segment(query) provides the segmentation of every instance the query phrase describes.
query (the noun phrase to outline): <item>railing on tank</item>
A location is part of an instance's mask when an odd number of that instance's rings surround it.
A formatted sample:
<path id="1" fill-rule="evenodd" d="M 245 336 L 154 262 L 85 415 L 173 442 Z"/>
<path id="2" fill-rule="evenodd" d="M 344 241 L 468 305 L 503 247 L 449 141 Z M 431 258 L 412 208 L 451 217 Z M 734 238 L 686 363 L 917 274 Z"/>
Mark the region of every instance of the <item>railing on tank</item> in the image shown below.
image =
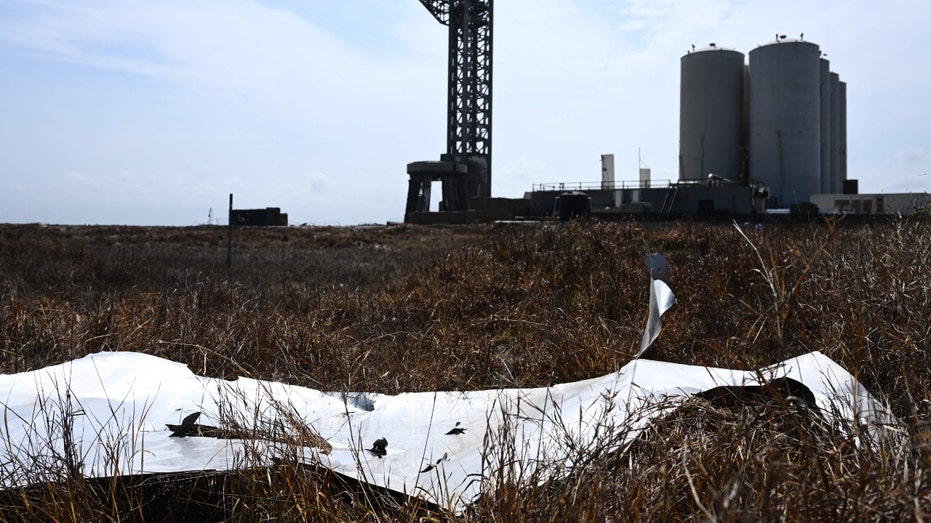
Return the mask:
<path id="1" fill-rule="evenodd" d="M 661 180 L 642 181 L 638 180 L 628 181 L 604 182 L 573 182 L 543 183 L 533 184 L 533 192 L 558 191 L 584 191 L 605 190 L 628 189 L 664 188 L 672 186 L 673 182 L 669 179 Z"/>

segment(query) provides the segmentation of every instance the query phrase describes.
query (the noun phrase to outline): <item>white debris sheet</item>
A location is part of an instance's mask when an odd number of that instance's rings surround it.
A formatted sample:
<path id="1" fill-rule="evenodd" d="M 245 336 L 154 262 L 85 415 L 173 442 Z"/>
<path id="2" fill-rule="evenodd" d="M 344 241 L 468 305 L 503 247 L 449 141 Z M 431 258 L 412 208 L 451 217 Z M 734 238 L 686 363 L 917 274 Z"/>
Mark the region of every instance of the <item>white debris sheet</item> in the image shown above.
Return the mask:
<path id="1" fill-rule="evenodd" d="M 0 479 L 6 487 L 44 481 L 63 467 L 64 447 L 73 447 L 83 474 L 90 476 L 229 469 L 270 463 L 274 457 L 315 463 L 366 482 L 424 498 L 445 507 L 461 508 L 475 499 L 494 477 L 499 457 L 513 461 L 525 472 L 568 470 L 578 449 L 593 445 L 618 446 L 634 438 L 653 417 L 668 412 L 693 394 L 723 385 L 750 385 L 786 376 L 807 385 L 827 420 L 849 428 L 887 423 L 894 419 L 851 374 L 820 352 L 812 352 L 757 371 L 740 371 L 638 359 L 606 376 L 543 388 L 409 393 L 394 395 L 323 392 L 302 387 L 243 378 L 229 381 L 194 375 L 185 365 L 141 353 L 104 352 L 36 371 L 0 376 L 0 409 L 3 415 L 0 444 Z M 301 426 L 323 438 L 327 444 L 303 447 L 276 443 L 276 436 L 262 439 L 222 439 L 207 437 L 171 437 L 165 423 L 179 424 L 191 412 L 202 412 L 198 424 L 256 430 L 258 434 L 294 434 Z"/>
<path id="2" fill-rule="evenodd" d="M 244 378 L 233 381 L 197 376 L 182 364 L 149 355 L 130 352 L 104 352 L 32 372 L 0 376 L 0 409 L 3 414 L 0 443 L 0 488 L 38 483 L 76 472 L 96 477 L 149 473 L 219 470 L 268 465 L 277 459 L 313 463 L 365 482 L 422 498 L 446 508 L 461 510 L 494 483 L 503 462 L 514 480 L 541 480 L 571 469 L 574 460 L 593 449 L 610 450 L 634 439 L 652 418 L 670 412 L 692 395 L 721 386 L 759 385 L 772 379 L 791 378 L 807 386 L 826 421 L 849 431 L 871 430 L 896 421 L 848 371 L 817 351 L 753 372 L 661 362 L 640 358 L 660 332 L 662 315 L 673 305 L 674 296 L 668 285 L 668 263 L 655 252 L 644 259 L 651 275 L 649 316 L 637 358 L 617 371 L 598 378 L 540 388 L 408 393 L 395 395 L 323 392 L 303 387 Z M 196 424 L 218 428 L 222 435 L 248 437 L 174 437 L 166 424 L 183 425 L 182 420 L 199 411 Z"/>

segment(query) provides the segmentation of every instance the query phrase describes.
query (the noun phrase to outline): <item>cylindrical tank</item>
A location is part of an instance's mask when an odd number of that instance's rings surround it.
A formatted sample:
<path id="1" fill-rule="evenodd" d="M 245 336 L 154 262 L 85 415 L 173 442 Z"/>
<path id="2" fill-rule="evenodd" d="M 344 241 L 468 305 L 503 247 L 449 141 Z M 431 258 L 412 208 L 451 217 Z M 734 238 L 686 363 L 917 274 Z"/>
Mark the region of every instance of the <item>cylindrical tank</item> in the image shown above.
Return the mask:
<path id="1" fill-rule="evenodd" d="M 820 102 L 821 107 L 820 116 L 820 131 L 821 135 L 820 142 L 821 168 L 820 176 L 821 182 L 821 193 L 837 193 L 833 189 L 832 177 L 831 138 L 831 94 L 830 65 L 828 60 L 822 58 L 819 62 Z"/>
<path id="2" fill-rule="evenodd" d="M 840 186 L 843 187 L 844 182 L 847 181 L 847 121 L 846 100 L 847 96 L 846 91 L 847 83 L 842 81 L 839 84 L 840 138 L 839 153 Z"/>
<path id="3" fill-rule="evenodd" d="M 749 135 L 750 174 L 752 179 L 767 186 L 772 199 L 767 206 L 788 208 L 795 203 L 808 202 L 812 194 L 819 193 L 821 188 L 820 51 L 816 44 L 799 40 L 781 40 L 755 48 L 749 54 L 750 84 Z"/>
<path id="4" fill-rule="evenodd" d="M 830 73 L 831 102 L 831 145 L 830 149 L 831 163 L 831 184 L 832 188 L 840 188 L 842 184 L 840 172 L 840 144 L 841 140 L 840 127 L 841 114 L 840 103 L 840 87 L 839 75 L 836 73 Z"/>
<path id="5" fill-rule="evenodd" d="M 716 47 L 709 47 L 688 53 L 681 58 L 680 109 L 680 137 L 679 144 L 680 180 L 706 180 L 709 172 L 725 178 L 738 180 L 743 178 L 742 165 L 745 146 L 743 128 L 744 106 L 744 54 L 737 51 Z"/>

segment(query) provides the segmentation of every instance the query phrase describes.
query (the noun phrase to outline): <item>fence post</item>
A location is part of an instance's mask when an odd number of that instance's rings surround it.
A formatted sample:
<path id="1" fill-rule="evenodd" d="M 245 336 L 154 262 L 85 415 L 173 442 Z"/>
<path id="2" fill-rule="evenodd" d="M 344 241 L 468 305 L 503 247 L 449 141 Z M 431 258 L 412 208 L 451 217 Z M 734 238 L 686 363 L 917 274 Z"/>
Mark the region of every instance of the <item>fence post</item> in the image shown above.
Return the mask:
<path id="1" fill-rule="evenodd" d="M 233 194 L 230 193 L 229 198 L 228 227 L 227 257 L 226 262 L 228 268 L 231 268 L 232 254 L 232 245 L 233 223 Z"/>

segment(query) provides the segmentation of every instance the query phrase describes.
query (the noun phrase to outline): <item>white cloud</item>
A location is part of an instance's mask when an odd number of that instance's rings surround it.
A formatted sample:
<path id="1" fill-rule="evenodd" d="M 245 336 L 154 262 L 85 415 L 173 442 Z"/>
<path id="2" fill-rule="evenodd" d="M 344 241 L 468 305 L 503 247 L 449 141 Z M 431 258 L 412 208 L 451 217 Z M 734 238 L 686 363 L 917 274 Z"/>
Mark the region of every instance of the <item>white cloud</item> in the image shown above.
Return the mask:
<path id="1" fill-rule="evenodd" d="M 254 195 L 257 206 L 277 206 L 307 222 L 400 219 L 403 212 L 407 161 L 436 159 L 445 148 L 446 32 L 416 0 L 287 3 L 275 0 L 68 0 L 9 0 L 0 7 L 0 65 L 5 82 L 0 87 L 0 141 L 0 178 L 20 195 L 45 191 L 71 172 L 70 185 L 93 184 L 98 190 L 70 194 L 77 214 L 122 198 L 142 207 L 148 194 L 153 216 L 166 200 L 186 203 L 199 218 L 201 207 L 223 207 L 228 192 Z M 923 41 L 931 4 L 897 0 L 876 7 L 862 2 L 784 0 L 778 4 L 748 0 L 627 0 L 507 0 L 495 4 L 494 195 L 519 196 L 534 183 L 599 180 L 599 154 L 615 153 L 618 180 L 635 179 L 639 147 L 656 180 L 677 177 L 679 58 L 692 46 L 712 42 L 747 53 L 779 32 L 818 42 L 848 87 L 849 176 L 861 179 L 861 190 L 886 186 L 888 178 L 931 171 L 925 142 L 931 131 Z M 15 221 L 22 204 L 0 194 L 0 221 Z"/>
<path id="2" fill-rule="evenodd" d="M 293 12 L 245 0 L 224 0 L 141 2 L 76 0 L 67 2 L 47 2 L 39 9 L 25 8 L 26 13 L 16 19 L 0 20 L 0 32 L 7 41 L 76 63 L 148 76 L 206 96 L 226 96 L 238 103 L 252 104 L 281 111 L 305 113 L 325 110 L 332 99 L 353 99 L 362 104 L 372 104 L 410 95 L 401 79 L 416 82 L 430 80 L 415 63 L 400 56 L 386 62 L 358 51 L 348 42 Z"/>

